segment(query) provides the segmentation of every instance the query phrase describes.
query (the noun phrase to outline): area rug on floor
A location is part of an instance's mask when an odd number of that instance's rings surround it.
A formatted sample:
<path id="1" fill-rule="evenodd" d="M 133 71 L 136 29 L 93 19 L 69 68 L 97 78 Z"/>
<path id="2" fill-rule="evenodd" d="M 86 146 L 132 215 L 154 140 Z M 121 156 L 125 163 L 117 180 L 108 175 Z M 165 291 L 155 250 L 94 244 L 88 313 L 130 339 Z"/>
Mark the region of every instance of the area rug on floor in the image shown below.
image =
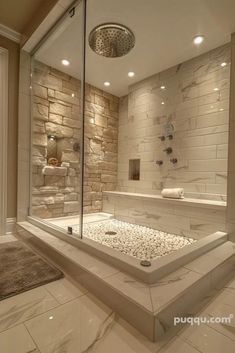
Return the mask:
<path id="1" fill-rule="evenodd" d="M 42 258 L 36 254 L 21 242 L 19 241 L 0 244 L 0 301 L 6 298 L 23 292 L 28 290 L 45 284 L 52 281 L 57 280 L 63 277 L 63 273 L 48 263 Z"/>

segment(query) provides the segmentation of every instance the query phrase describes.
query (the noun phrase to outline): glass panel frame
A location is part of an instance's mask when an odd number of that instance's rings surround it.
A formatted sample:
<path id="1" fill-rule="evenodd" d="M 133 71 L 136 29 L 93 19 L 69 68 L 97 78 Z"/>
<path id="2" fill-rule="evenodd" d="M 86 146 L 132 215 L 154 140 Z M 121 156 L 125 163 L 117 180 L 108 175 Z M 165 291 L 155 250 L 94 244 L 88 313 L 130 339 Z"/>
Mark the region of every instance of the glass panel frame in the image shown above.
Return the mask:
<path id="1" fill-rule="evenodd" d="M 33 126 L 34 120 L 33 106 L 34 100 L 33 89 L 33 77 L 35 65 L 34 64 L 35 59 L 38 52 L 52 35 L 56 35 L 59 30 L 61 25 L 70 17 L 74 16 L 76 10 L 80 12 L 82 20 L 80 24 L 81 28 L 81 42 L 82 50 L 81 55 L 78 53 L 78 60 L 81 61 L 81 73 L 80 86 L 81 88 L 79 92 L 75 93 L 80 99 L 80 107 L 79 111 L 81 127 L 79 137 L 80 142 L 79 144 L 80 150 L 76 150 L 79 155 L 78 162 L 79 160 L 80 177 L 78 174 L 78 180 L 81 180 L 77 190 L 78 194 L 78 208 L 79 212 L 78 216 L 79 232 L 74 234 L 70 234 L 74 237 L 78 237 L 82 238 L 83 205 L 83 174 L 84 166 L 83 168 L 84 154 L 84 132 L 83 128 L 84 124 L 85 101 L 85 39 L 86 17 L 86 0 L 77 0 L 70 6 L 66 12 L 56 23 L 53 27 L 35 47 L 30 54 L 31 56 L 31 70 L 30 77 L 31 99 L 31 145 L 30 176 L 29 193 L 30 197 L 29 216 L 45 224 L 58 231 L 62 231 L 66 234 L 69 234 L 68 230 L 67 231 L 54 224 L 50 224 L 46 220 L 34 215 L 33 210 L 32 198 L 33 192 Z M 51 136 L 55 141 L 53 134 Z"/>

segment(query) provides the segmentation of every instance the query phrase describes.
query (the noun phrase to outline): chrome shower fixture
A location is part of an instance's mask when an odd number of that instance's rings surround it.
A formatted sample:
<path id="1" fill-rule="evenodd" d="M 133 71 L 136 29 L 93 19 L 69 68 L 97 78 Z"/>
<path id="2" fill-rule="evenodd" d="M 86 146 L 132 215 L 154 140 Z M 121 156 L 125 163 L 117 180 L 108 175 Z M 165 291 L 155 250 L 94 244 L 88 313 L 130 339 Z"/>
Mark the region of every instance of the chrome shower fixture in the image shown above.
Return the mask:
<path id="1" fill-rule="evenodd" d="M 156 164 L 160 166 L 163 165 L 163 161 L 162 160 L 158 160 L 157 159 Z"/>
<path id="2" fill-rule="evenodd" d="M 170 162 L 174 164 L 176 164 L 178 162 L 177 158 L 173 158 L 169 160 L 171 161 Z"/>
<path id="3" fill-rule="evenodd" d="M 96 27 L 90 32 L 89 39 L 89 44 L 92 50 L 97 54 L 105 57 L 112 58 L 121 57 L 127 54 L 134 47 L 135 43 L 135 37 L 131 30 L 124 26 L 120 24 L 110 23 L 106 23 L 100 25 Z"/>
<path id="4" fill-rule="evenodd" d="M 162 151 L 166 152 L 166 154 L 171 154 L 173 151 L 174 150 L 170 147 L 168 147 Z"/>
<path id="5" fill-rule="evenodd" d="M 167 138 L 170 140 L 174 139 L 173 138 L 173 135 L 171 134 L 166 136 L 168 137 Z"/>

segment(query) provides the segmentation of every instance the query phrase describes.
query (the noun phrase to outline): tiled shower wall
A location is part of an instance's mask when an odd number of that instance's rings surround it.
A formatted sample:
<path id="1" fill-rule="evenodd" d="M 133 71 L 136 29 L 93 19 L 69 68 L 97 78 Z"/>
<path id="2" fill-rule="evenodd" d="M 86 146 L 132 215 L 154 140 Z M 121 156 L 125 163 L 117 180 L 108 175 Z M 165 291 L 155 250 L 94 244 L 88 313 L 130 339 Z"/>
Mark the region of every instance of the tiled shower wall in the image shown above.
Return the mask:
<path id="1" fill-rule="evenodd" d="M 79 151 L 74 151 L 73 147 L 74 143 L 80 143 L 80 81 L 41 63 L 35 61 L 33 77 L 33 148 L 32 155 L 33 167 L 32 215 L 44 218 L 67 216 L 79 213 L 79 199 L 80 185 L 79 174 L 80 170 L 79 159 Z M 119 98 L 86 84 L 85 143 L 84 211 L 84 213 L 102 211 L 102 190 L 115 190 L 117 178 L 117 151 Z M 49 135 L 55 135 L 59 152 L 61 165 L 56 168 L 47 164 Z"/>
<path id="2" fill-rule="evenodd" d="M 157 194 L 165 187 L 183 187 L 188 197 L 226 200 L 228 135 L 230 66 L 230 45 L 221 47 L 148 78 L 130 87 L 128 96 L 124 97 L 120 100 L 118 152 L 118 190 L 129 192 L 139 192 Z M 140 180 L 129 180 L 129 159 L 140 159 Z M 162 141 L 158 138 L 162 135 L 166 136 L 171 130 L 171 124 L 174 128 L 173 139 Z M 172 147 L 173 153 L 168 155 L 163 150 L 168 147 Z M 177 158 L 177 164 L 170 163 L 170 158 Z M 157 159 L 163 161 L 162 167 L 156 164 Z M 221 66 L 222 62 L 227 62 L 227 66 Z M 165 85 L 165 89 L 160 88 Z"/>

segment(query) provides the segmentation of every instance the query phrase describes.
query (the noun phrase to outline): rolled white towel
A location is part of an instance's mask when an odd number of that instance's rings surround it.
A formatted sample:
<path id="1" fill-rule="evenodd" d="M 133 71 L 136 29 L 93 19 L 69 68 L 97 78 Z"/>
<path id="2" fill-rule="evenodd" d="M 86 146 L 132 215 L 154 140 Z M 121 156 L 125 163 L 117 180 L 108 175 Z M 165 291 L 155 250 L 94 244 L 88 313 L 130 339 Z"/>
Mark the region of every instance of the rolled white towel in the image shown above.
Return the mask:
<path id="1" fill-rule="evenodd" d="M 179 199 L 184 198 L 184 189 L 182 188 L 166 188 L 168 189 L 163 189 L 161 193 L 162 197 L 167 198 L 174 198 Z"/>

